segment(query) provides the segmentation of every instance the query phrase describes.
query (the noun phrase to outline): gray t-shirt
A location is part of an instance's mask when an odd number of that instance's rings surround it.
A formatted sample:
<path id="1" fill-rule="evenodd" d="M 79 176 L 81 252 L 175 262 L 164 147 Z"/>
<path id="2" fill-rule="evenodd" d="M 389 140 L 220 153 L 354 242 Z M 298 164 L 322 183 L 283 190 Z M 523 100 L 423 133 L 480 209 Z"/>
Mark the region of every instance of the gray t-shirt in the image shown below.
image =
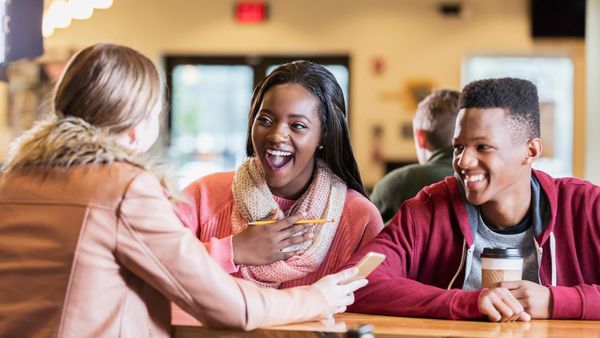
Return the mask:
<path id="1" fill-rule="evenodd" d="M 481 261 L 480 256 L 484 248 L 489 247 L 511 247 L 520 249 L 523 260 L 523 280 L 539 283 L 538 272 L 538 265 L 534 240 L 534 229 L 529 218 L 514 228 L 527 229 L 516 233 L 512 231 L 501 233 L 493 231 L 484 222 L 479 211 L 479 221 L 475 237 L 473 257 L 471 268 L 468 276 L 463 286 L 463 290 L 472 290 L 481 289 L 482 280 L 481 269 Z"/>

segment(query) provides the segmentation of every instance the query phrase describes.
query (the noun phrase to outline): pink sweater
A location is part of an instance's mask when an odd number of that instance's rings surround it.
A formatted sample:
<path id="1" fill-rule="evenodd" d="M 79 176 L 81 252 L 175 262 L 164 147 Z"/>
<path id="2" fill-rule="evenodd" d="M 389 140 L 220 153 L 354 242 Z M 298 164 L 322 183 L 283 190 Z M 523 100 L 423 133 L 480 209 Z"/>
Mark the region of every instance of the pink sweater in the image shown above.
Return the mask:
<path id="1" fill-rule="evenodd" d="M 183 224 L 190 228 L 206 246 L 211 255 L 224 270 L 239 277 L 238 266 L 233 263 L 231 216 L 234 203 L 231 188 L 234 172 L 225 172 L 206 176 L 189 185 L 184 191 L 191 201 L 180 206 L 179 214 Z M 281 284 L 280 288 L 286 288 L 313 283 L 325 275 L 336 272 L 354 253 L 377 235 L 384 226 L 381 217 L 375 206 L 366 198 L 352 189 L 348 189 L 344 208 L 338 229 L 328 253 L 320 267 L 312 273 L 302 278 L 285 282 Z M 282 209 L 288 209 L 291 205 L 290 201 L 277 198 L 276 200 Z"/>

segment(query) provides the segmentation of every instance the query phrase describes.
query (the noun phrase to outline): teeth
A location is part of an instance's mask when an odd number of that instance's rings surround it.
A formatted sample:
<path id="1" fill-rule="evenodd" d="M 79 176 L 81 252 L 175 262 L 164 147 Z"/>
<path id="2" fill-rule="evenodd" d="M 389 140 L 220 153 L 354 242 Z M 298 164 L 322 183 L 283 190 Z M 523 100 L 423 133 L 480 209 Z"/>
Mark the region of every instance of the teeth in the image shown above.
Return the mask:
<path id="1" fill-rule="evenodd" d="M 284 151 L 279 151 L 275 150 L 267 149 L 267 153 L 271 155 L 278 156 L 289 156 L 293 153 L 290 152 Z"/>
<path id="2" fill-rule="evenodd" d="M 468 182 L 476 182 L 480 181 L 484 179 L 484 175 L 482 174 L 478 175 L 465 175 L 465 181 Z"/>

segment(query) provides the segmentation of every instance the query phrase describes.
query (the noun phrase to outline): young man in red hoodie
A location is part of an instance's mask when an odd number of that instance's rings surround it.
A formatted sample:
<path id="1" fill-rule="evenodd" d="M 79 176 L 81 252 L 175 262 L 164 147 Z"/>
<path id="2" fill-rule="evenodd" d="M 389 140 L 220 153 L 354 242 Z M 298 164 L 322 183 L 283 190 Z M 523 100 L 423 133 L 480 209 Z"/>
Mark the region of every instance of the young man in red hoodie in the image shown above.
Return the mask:
<path id="1" fill-rule="evenodd" d="M 554 178 L 531 167 L 542 152 L 539 122 L 539 105 L 536 87 L 528 81 L 510 78 L 474 81 L 465 87 L 460 97 L 460 109 L 453 138 L 455 176 L 425 188 L 401 206 L 391 223 L 369 244 L 355 254 L 347 265 L 355 264 L 369 250 L 386 254 L 386 261 L 368 277 L 370 284 L 356 293 L 356 300 L 350 311 L 376 314 L 454 319 L 478 319 L 486 317 L 493 321 L 528 320 L 532 318 L 575 319 L 600 319 L 600 187 L 576 178 Z M 492 288 L 481 288 L 481 268 L 480 255 L 484 247 L 518 247 L 524 257 L 522 281 L 501 283 Z"/>

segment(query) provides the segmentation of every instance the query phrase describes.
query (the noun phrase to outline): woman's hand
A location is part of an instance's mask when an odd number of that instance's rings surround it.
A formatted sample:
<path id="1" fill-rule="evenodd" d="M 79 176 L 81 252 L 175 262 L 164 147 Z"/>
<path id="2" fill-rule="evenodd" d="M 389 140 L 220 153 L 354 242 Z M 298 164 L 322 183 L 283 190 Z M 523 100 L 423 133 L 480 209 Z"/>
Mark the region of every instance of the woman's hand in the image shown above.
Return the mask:
<path id="1" fill-rule="evenodd" d="M 301 254 L 301 250 L 289 252 L 282 252 L 281 250 L 293 245 L 302 243 L 313 238 L 314 234 L 310 232 L 294 237 L 293 235 L 313 225 L 311 224 L 293 224 L 306 216 L 302 213 L 284 218 L 272 224 L 248 226 L 246 230 L 233 237 L 232 241 L 233 249 L 233 260 L 235 264 L 242 265 L 264 265 L 289 258 L 293 256 Z M 276 208 L 269 219 L 276 220 L 283 216 L 282 212 Z"/>
<path id="2" fill-rule="evenodd" d="M 330 317 L 334 314 L 346 311 L 347 306 L 351 305 L 354 301 L 354 291 L 368 284 L 368 279 L 359 279 L 346 284 L 344 282 L 357 275 L 359 271 L 357 267 L 353 267 L 325 277 L 311 285 L 318 289 L 322 293 L 328 304 L 328 312 L 324 314 L 324 318 Z"/>

